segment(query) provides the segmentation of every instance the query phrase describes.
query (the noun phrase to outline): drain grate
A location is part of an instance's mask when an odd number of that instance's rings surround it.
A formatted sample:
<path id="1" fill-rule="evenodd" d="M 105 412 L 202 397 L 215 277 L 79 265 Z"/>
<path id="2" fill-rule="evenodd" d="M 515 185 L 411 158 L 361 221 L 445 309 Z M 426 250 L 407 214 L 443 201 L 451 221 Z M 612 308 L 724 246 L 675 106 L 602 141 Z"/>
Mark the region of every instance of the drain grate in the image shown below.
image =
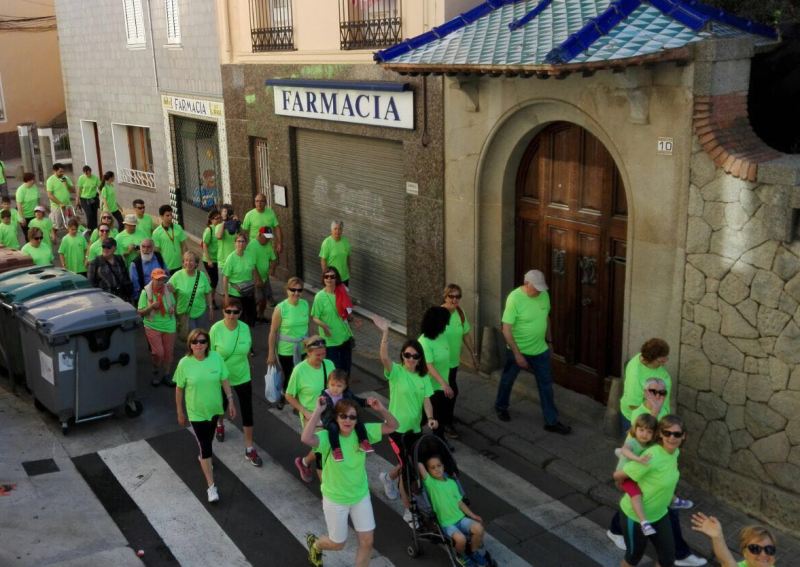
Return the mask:
<path id="1" fill-rule="evenodd" d="M 59 472 L 59 468 L 53 459 L 41 459 L 43 460 L 27 461 L 22 463 L 22 465 L 29 477 L 31 477 L 54 472 Z"/>

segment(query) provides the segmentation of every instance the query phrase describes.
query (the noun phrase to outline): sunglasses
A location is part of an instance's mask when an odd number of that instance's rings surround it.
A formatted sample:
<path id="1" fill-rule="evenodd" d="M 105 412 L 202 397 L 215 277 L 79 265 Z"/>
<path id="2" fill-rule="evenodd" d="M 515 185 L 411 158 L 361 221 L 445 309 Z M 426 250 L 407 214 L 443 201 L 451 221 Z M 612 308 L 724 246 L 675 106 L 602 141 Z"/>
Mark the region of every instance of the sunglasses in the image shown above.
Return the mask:
<path id="1" fill-rule="evenodd" d="M 335 274 L 326 274 L 322 277 L 324 277 L 324 279 L 334 279 L 336 278 Z"/>
<path id="2" fill-rule="evenodd" d="M 206 339 L 195 339 L 191 341 L 191 344 L 195 345 L 196 344 L 204 345 L 208 344 L 208 340 Z"/>
<path id="3" fill-rule="evenodd" d="M 461 295 L 449 294 L 446 296 L 451 299 L 461 299 L 462 297 Z"/>
<path id="4" fill-rule="evenodd" d="M 762 553 L 762 551 L 769 556 L 774 556 L 776 553 L 776 545 L 769 545 L 763 546 L 756 544 L 748 544 L 746 547 L 748 551 L 754 555 L 758 555 Z"/>
<path id="5" fill-rule="evenodd" d="M 39 241 L 43 239 L 44 238 L 40 236 L 38 237 L 33 237 L 32 240 Z"/>
<path id="6" fill-rule="evenodd" d="M 307 349 L 318 348 L 325 348 L 327 343 L 323 340 L 319 340 L 311 343 L 306 347 Z"/>
<path id="7" fill-rule="evenodd" d="M 339 415 L 338 413 L 338 417 L 343 420 L 353 421 L 357 421 L 358 417 L 356 414 L 344 414 L 340 413 Z"/>
<path id="8" fill-rule="evenodd" d="M 402 353 L 403 358 L 408 359 L 419 360 L 422 356 L 418 353 L 404 352 Z"/>
<path id="9" fill-rule="evenodd" d="M 664 430 L 662 431 L 661 432 L 661 436 L 665 438 L 673 437 L 677 439 L 682 437 L 684 436 L 684 432 L 682 431 L 678 432 L 672 431 L 668 431 Z"/>
<path id="10" fill-rule="evenodd" d="M 666 396 L 667 393 L 666 390 L 660 390 L 649 388 L 647 391 L 651 394 L 655 396 Z"/>
<path id="11" fill-rule="evenodd" d="M 101 220 L 110 220 L 108 221 L 112 220 L 112 217 L 108 216 L 109 217 L 103 216 L 105 217 L 101 217 Z"/>
<path id="12" fill-rule="evenodd" d="M 110 244 L 103 244 L 100 246 L 104 249 L 112 249 L 114 246 Z"/>
<path id="13" fill-rule="evenodd" d="M 289 288 L 289 290 L 287 291 L 294 293 L 302 293 L 303 289 L 301 288 Z"/>
<path id="14" fill-rule="evenodd" d="M 226 314 L 235 315 L 239 315 L 241 311 L 238 309 L 225 309 L 224 312 Z"/>

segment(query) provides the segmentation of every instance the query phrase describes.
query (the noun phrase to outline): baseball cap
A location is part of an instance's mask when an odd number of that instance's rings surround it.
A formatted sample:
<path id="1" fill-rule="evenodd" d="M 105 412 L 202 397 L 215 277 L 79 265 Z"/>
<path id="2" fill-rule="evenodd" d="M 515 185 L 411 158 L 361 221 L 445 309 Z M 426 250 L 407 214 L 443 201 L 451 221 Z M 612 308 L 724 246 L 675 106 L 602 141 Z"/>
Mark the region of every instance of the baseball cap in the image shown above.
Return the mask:
<path id="1" fill-rule="evenodd" d="M 40 205 L 38 207 L 37 205 L 34 209 L 35 212 L 46 212 L 46 208 Z"/>
<path id="2" fill-rule="evenodd" d="M 524 282 L 529 283 L 536 289 L 539 291 L 546 291 L 549 289 L 546 283 L 544 274 L 538 270 L 529 270 L 524 277 Z"/>
<path id="3" fill-rule="evenodd" d="M 152 271 L 151 276 L 152 281 L 153 280 L 160 279 L 164 279 L 168 276 L 167 275 L 164 269 L 160 268 L 156 268 Z"/>

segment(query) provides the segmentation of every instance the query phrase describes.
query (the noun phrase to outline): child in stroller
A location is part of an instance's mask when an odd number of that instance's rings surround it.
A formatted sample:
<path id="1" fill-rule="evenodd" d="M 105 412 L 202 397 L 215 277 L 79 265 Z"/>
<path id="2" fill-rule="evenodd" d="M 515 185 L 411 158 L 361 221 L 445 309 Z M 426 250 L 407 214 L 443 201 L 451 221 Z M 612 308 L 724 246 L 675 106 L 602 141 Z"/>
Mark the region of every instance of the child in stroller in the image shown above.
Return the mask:
<path id="1" fill-rule="evenodd" d="M 427 525 L 429 533 L 419 533 L 424 537 L 435 537 L 446 544 L 452 565 L 482 566 L 487 565 L 496 565 L 490 555 L 483 547 L 484 530 L 482 519 L 470 509 L 462 486 L 458 478 L 458 471 L 453 458 L 446 446 L 440 439 L 432 435 L 426 435 L 417 443 L 414 453 L 414 464 L 418 475 L 412 511 L 420 516 L 418 523 L 419 529 L 424 530 Z M 414 530 L 415 546 L 419 546 L 416 541 L 417 530 Z"/>

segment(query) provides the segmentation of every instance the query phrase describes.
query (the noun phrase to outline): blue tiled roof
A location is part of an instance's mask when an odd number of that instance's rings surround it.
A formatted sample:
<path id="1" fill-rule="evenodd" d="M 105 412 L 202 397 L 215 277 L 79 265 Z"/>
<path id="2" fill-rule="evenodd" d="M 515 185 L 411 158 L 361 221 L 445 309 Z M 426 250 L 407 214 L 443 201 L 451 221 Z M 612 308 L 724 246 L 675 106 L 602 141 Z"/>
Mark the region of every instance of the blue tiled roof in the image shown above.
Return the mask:
<path id="1" fill-rule="evenodd" d="M 532 66 L 591 63 L 655 55 L 705 39 L 746 35 L 776 38 L 774 29 L 706 6 L 693 0 L 550 0 L 488 0 L 463 14 L 428 32 L 376 53 L 374 57 L 380 63 L 443 67 Z"/>

